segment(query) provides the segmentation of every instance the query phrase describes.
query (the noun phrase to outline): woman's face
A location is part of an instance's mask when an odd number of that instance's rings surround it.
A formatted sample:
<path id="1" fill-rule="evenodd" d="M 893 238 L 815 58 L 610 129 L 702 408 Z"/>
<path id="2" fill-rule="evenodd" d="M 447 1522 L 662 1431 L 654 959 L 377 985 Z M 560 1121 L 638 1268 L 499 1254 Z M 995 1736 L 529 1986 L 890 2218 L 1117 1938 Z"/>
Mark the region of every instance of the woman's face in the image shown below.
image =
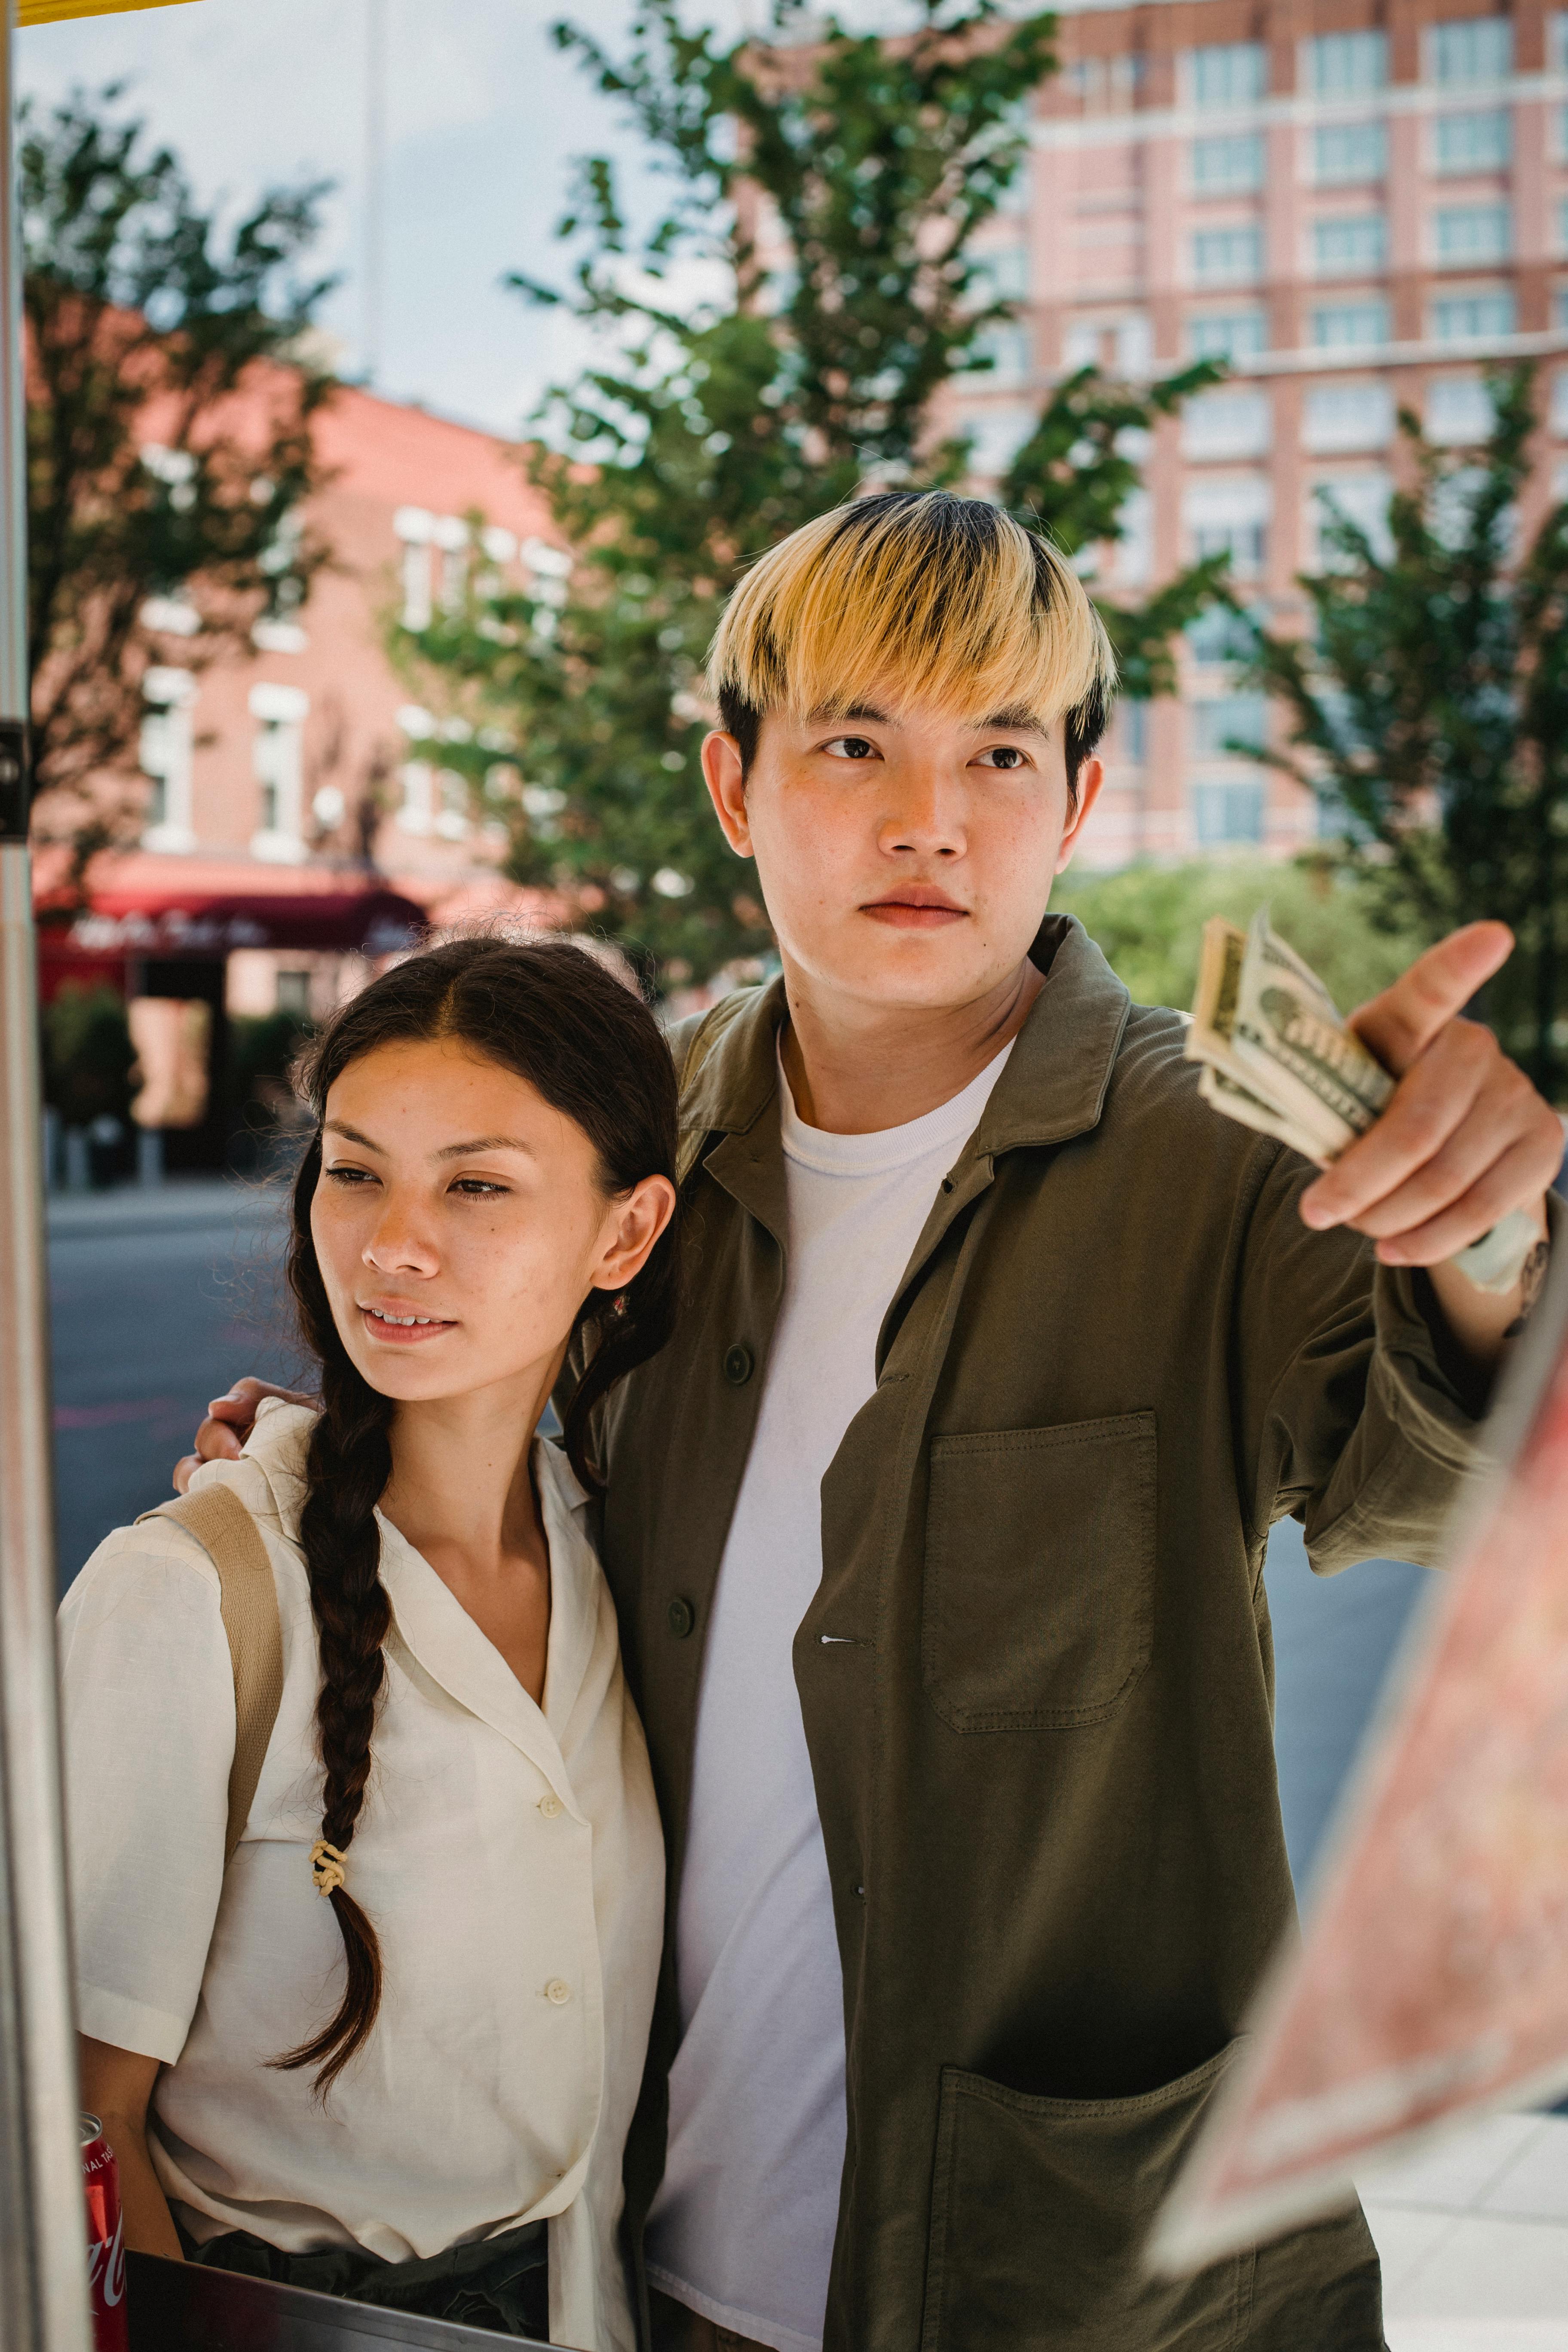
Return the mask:
<path id="1" fill-rule="evenodd" d="M 445 1399 L 505 1384 L 548 1388 L 561 1362 L 576 1313 L 592 1287 L 618 1292 L 639 1270 L 674 1209 L 668 1180 L 650 1175 L 623 1198 L 605 1198 L 589 1138 L 523 1079 L 454 1041 L 387 1045 L 353 1062 L 331 1086 L 325 1107 L 321 1171 L 310 1210 L 311 1233 L 336 1327 L 355 1366 L 374 1390 L 401 1401 Z"/>

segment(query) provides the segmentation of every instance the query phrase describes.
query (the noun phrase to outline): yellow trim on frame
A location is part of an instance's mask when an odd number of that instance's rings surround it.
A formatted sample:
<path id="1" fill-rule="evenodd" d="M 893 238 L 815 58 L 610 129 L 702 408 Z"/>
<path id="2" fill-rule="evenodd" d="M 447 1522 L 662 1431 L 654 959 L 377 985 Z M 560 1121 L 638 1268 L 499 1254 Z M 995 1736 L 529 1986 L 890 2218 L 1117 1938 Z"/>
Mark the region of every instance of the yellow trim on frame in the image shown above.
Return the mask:
<path id="1" fill-rule="evenodd" d="M 136 10 L 155 6 L 190 4 L 190 0 L 16 0 L 17 23 L 23 26 Z"/>

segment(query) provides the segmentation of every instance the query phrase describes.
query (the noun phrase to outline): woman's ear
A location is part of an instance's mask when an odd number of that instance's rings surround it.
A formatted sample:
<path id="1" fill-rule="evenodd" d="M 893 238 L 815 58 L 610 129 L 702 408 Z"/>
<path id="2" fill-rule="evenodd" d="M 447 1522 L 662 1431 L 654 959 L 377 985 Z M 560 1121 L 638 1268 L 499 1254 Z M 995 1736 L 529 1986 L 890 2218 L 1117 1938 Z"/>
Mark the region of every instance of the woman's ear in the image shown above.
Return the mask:
<path id="1" fill-rule="evenodd" d="M 664 1175 L 650 1175 L 611 1204 L 610 1237 L 593 1277 L 593 1286 L 613 1292 L 623 1290 L 639 1273 L 673 1215 L 676 1204 L 675 1187 Z"/>

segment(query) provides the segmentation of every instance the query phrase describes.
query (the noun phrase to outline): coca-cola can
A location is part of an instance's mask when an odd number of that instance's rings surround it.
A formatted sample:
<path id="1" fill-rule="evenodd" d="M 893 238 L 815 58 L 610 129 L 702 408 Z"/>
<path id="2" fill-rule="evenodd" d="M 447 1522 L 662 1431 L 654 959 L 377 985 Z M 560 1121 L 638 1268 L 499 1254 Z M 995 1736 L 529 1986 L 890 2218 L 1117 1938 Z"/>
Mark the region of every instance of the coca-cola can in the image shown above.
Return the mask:
<path id="1" fill-rule="evenodd" d="M 123 2224 L 117 2162 L 98 2117 L 84 2113 L 79 2120 L 87 2214 L 89 2277 L 95 2352 L 129 2352 Z"/>

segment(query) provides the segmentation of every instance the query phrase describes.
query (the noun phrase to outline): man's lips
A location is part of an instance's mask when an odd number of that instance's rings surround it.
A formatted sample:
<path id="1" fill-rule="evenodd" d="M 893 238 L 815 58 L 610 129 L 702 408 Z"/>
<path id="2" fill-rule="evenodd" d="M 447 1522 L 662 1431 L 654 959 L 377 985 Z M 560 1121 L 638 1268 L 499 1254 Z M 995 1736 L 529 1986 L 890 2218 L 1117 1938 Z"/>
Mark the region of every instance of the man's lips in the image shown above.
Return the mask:
<path id="1" fill-rule="evenodd" d="M 355 1302 L 367 1335 L 380 1343 L 399 1346 L 417 1345 L 434 1339 L 457 1327 L 451 1319 L 437 1318 L 403 1302 L 385 1301 L 377 1306 Z"/>
<path id="2" fill-rule="evenodd" d="M 883 898 L 865 904 L 860 910 L 875 920 L 891 927 L 927 930 L 945 928 L 968 918 L 968 910 L 947 897 L 943 892 L 930 886 L 910 885 L 889 893 Z"/>

